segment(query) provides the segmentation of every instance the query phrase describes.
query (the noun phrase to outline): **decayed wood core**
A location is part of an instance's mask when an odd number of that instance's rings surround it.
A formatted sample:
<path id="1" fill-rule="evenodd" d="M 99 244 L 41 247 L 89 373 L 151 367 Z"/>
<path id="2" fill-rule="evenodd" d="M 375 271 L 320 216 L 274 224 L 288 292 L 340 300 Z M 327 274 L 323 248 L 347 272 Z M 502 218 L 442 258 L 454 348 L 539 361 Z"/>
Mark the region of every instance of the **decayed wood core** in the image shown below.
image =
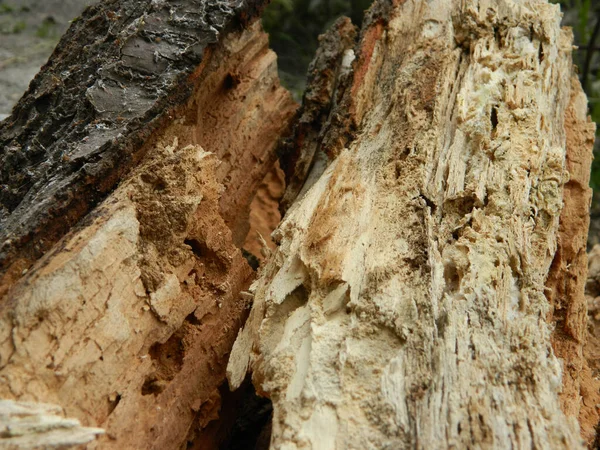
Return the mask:
<path id="1" fill-rule="evenodd" d="M 590 170 L 595 130 L 595 126 L 587 117 L 587 99 L 582 91 L 577 76 L 571 78 L 571 97 L 563 119 L 566 133 L 566 168 L 569 173 L 569 180 L 565 185 L 563 191 L 564 203 L 560 218 L 558 245 L 546 283 L 547 288 L 546 295 L 551 306 L 547 320 L 551 324 L 556 324 L 552 336 L 552 343 L 556 356 L 561 359 L 562 371 L 562 390 L 560 400 L 563 411 L 569 416 L 578 418 L 582 436 L 591 449 L 596 439 L 596 429 L 600 419 L 598 406 L 600 402 L 600 382 L 593 374 L 584 356 L 584 348 L 587 338 L 587 307 L 584 292 L 588 274 L 586 246 L 589 223 L 589 207 L 592 193 L 589 187 Z"/>

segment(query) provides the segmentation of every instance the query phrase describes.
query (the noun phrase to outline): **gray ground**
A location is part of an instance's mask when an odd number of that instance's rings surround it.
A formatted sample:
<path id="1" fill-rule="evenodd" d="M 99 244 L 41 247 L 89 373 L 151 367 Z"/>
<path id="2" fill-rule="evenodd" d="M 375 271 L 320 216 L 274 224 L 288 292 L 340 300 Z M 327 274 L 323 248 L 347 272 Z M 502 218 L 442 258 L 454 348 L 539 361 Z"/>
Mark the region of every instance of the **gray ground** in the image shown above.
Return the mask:
<path id="1" fill-rule="evenodd" d="M 31 80 L 47 60 L 63 32 L 68 28 L 70 20 L 80 15 L 85 7 L 95 2 L 95 0 L 0 0 L 0 121 L 10 113 L 13 106 L 26 90 Z"/>

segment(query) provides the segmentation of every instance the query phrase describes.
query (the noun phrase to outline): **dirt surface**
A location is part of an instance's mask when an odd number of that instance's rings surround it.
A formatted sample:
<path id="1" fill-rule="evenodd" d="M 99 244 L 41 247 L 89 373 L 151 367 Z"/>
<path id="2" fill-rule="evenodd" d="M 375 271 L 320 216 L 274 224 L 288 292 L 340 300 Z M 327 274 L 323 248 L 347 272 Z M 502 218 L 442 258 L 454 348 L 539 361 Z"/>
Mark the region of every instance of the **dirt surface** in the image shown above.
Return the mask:
<path id="1" fill-rule="evenodd" d="M 95 0 L 0 0 L 0 120 L 4 119 L 10 112 L 13 106 L 22 95 L 35 75 L 45 63 L 61 36 L 67 29 L 71 20 L 78 16 L 89 5 L 94 4 Z"/>

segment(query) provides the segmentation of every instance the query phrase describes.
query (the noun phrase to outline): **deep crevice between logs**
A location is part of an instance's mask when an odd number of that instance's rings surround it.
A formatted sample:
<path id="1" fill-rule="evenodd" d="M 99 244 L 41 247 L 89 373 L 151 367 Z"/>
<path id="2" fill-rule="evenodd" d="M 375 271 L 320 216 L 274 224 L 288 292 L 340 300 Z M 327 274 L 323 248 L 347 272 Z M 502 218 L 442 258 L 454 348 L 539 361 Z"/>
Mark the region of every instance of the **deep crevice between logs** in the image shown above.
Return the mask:
<path id="1" fill-rule="evenodd" d="M 281 219 L 278 208 L 284 185 L 283 178 L 272 151 L 266 154 L 264 149 L 274 148 L 278 137 L 286 129 L 279 124 L 273 124 L 271 130 L 261 122 L 270 134 L 257 132 L 254 143 L 245 136 L 242 155 L 235 154 L 236 145 L 228 130 L 244 126 L 244 122 L 236 123 L 240 100 L 252 108 L 254 92 L 249 91 L 248 83 L 252 83 L 258 69 L 248 55 L 254 52 L 263 59 L 266 51 L 251 41 L 241 46 L 239 54 L 216 55 L 211 58 L 215 63 L 227 58 L 235 69 L 219 68 L 201 83 L 205 90 L 194 97 L 188 110 L 175 115 L 174 125 L 165 131 L 155 145 L 165 147 L 174 135 L 177 140 L 165 152 L 161 150 L 157 165 L 150 164 L 140 179 L 151 191 L 147 200 L 139 204 L 138 213 L 143 231 L 145 224 L 158 232 L 146 233 L 150 240 L 142 245 L 142 251 L 146 256 L 146 268 L 160 277 L 151 286 L 145 286 L 150 295 L 156 295 L 165 281 L 164 274 L 158 274 L 171 264 L 174 268 L 182 258 L 178 256 L 179 249 L 185 253 L 186 246 L 196 259 L 195 268 L 190 273 L 202 289 L 210 291 L 217 297 L 218 309 L 208 314 L 214 316 L 224 306 L 219 297 L 239 298 L 241 289 L 228 283 L 229 274 L 233 269 L 230 251 L 223 246 L 222 237 L 228 233 L 210 220 L 210 213 L 201 211 L 215 201 L 219 202 L 218 212 L 229 228 L 233 243 L 255 272 L 273 244 L 269 236 Z M 179 186 L 175 172 L 169 174 L 168 153 L 177 155 L 189 140 L 197 142 L 206 150 L 215 152 L 221 163 L 214 166 L 217 179 L 225 185 L 227 196 L 211 197 L 208 191 L 199 190 L 202 197 L 197 213 L 189 212 L 194 218 L 183 219 L 183 228 L 176 226 L 183 205 L 172 199 Z M 221 448 L 241 448 L 234 434 L 221 436 L 230 416 L 242 410 L 253 417 L 256 413 L 252 406 L 257 403 L 262 409 L 266 400 L 258 402 L 253 392 L 246 395 L 247 388 L 238 395 L 225 395 L 222 385 L 199 408 L 189 432 L 190 436 L 198 434 L 201 438 L 188 439 L 188 449 L 203 443 L 197 448 L 214 448 L 218 440 Z M 165 344 L 155 343 L 150 350 L 153 366 L 142 387 L 142 395 L 162 395 L 183 365 L 188 353 L 193 351 L 186 342 L 194 341 L 194 335 L 202 331 L 208 316 L 200 312 L 193 312 Z M 247 170 L 248 164 L 260 167 L 259 162 L 268 169 L 258 187 L 247 186 L 247 177 L 254 169 Z M 178 116 L 190 121 L 189 130 L 177 125 Z M 199 176 L 187 175 L 202 187 L 205 182 L 201 171 Z M 163 258 L 156 263 L 147 263 L 155 258 L 155 247 Z M 171 165 L 179 173 L 183 173 L 181 161 Z M 289 104 L 284 104 L 284 110 L 277 113 L 289 117 Z M 212 85 L 216 98 L 204 95 Z M 163 197 L 157 212 L 154 199 Z M 156 218 L 171 230 L 157 227 Z M 256 272 L 243 285 L 247 286 L 256 277 Z M 242 325 L 246 317 L 244 312 L 236 328 Z M 183 233 L 183 244 L 175 244 Z M 223 362 L 215 362 L 219 368 L 224 367 Z M 251 204 L 243 203 L 244 199 L 252 199 Z M 216 128 L 224 128 L 222 135 Z M 248 420 L 238 416 L 237 421 Z M 218 106 L 208 107 L 207 102 Z M 147 242 L 151 248 L 144 248 Z"/>
<path id="2" fill-rule="evenodd" d="M 270 238 L 270 232 L 279 224 L 281 217 L 294 199 L 304 190 L 314 164 L 315 150 L 322 155 L 328 153 L 335 154 L 341 146 L 353 140 L 352 129 L 353 120 L 350 115 L 342 117 L 328 117 L 337 102 L 350 101 L 347 90 L 352 81 L 350 65 L 354 59 L 352 49 L 357 43 L 357 31 L 348 18 L 341 18 L 320 38 L 320 48 L 309 69 L 308 89 L 304 96 L 302 107 L 296 115 L 290 137 L 281 142 L 278 149 L 279 161 L 265 177 L 252 203 L 249 217 L 250 227 L 242 251 L 248 262 L 254 268 L 263 261 L 275 244 Z M 191 433 L 188 439 L 188 448 L 219 448 L 224 450 L 251 449 L 263 450 L 269 447 L 271 419 L 271 401 L 258 395 L 249 378 L 233 393 L 221 386 L 221 409 L 218 419 L 198 433 Z M 346 134 L 328 135 L 328 128 L 336 129 L 331 122 L 344 122 Z M 215 435 L 220 436 L 217 443 L 210 441 Z M 314 146 L 312 152 L 307 148 Z M 280 161 L 284 172 L 279 167 Z"/>
<path id="3" fill-rule="evenodd" d="M 269 446 L 272 415 L 272 405 L 270 399 L 257 395 L 249 376 L 236 391 L 230 391 L 227 381 L 218 388 L 221 401 L 218 420 L 210 422 L 202 429 L 190 429 L 187 439 L 186 448 L 192 450 L 216 449 L 223 450 L 268 450 Z"/>

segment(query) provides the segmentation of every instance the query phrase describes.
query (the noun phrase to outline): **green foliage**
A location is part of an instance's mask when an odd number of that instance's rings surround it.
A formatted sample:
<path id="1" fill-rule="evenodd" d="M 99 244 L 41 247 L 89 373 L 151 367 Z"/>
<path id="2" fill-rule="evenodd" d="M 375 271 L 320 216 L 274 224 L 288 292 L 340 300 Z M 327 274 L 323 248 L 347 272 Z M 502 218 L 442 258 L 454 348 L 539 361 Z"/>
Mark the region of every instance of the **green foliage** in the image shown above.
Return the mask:
<path id="1" fill-rule="evenodd" d="M 590 21 L 591 5 L 591 0 L 580 0 L 576 3 L 581 3 L 578 7 L 579 17 L 578 29 L 580 37 L 583 42 L 589 42 L 591 32 L 589 25 Z"/>
<path id="2" fill-rule="evenodd" d="M 26 25 L 25 21 L 21 20 L 19 20 L 13 25 L 12 32 L 14 34 L 18 34 L 25 30 L 26 26 Z"/>
<path id="3" fill-rule="evenodd" d="M 56 37 L 57 33 L 56 26 L 56 21 L 51 18 L 46 18 L 40 25 L 36 31 L 36 36 L 43 39 Z"/>
<path id="4" fill-rule="evenodd" d="M 14 11 L 14 9 L 11 5 L 3 3 L 0 3 L 0 15 L 2 14 L 6 14 L 10 13 Z"/>

